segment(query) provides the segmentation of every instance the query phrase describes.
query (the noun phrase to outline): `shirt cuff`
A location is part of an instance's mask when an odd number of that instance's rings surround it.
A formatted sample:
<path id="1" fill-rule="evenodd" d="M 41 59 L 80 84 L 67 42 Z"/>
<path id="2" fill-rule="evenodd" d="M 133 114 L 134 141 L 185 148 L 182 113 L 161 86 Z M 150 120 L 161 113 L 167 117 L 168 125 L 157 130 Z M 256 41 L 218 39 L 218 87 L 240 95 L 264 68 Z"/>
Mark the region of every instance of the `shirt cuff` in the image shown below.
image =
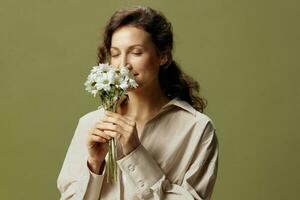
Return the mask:
<path id="1" fill-rule="evenodd" d="M 116 161 L 118 165 L 126 177 L 126 178 L 131 179 L 134 184 L 135 184 L 138 195 L 144 197 L 152 194 L 152 189 L 150 188 L 164 176 L 163 172 L 147 150 L 146 150 L 141 143 L 137 148 L 121 159 Z"/>
<path id="2" fill-rule="evenodd" d="M 99 198 L 100 193 L 104 178 L 104 175 L 99 175 L 92 172 L 88 166 L 88 163 L 86 163 L 86 167 L 88 168 L 90 175 L 90 177 L 86 193 L 84 199 L 84 200 L 88 200 L 97 199 Z"/>

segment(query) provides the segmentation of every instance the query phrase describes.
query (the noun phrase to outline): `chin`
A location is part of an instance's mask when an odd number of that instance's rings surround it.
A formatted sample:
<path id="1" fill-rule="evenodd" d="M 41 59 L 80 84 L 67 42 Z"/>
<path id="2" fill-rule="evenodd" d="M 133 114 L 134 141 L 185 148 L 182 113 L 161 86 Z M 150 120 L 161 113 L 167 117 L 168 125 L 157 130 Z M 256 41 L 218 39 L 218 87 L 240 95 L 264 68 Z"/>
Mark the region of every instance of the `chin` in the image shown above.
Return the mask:
<path id="1" fill-rule="evenodd" d="M 136 91 L 140 90 L 141 86 L 140 85 L 136 88 L 131 87 L 133 88 L 128 88 L 127 91 L 132 92 L 132 91 Z"/>
<path id="2" fill-rule="evenodd" d="M 127 91 L 133 91 L 137 89 L 138 87 L 139 89 L 139 85 L 137 88 L 133 88 L 133 87 L 127 89 Z"/>

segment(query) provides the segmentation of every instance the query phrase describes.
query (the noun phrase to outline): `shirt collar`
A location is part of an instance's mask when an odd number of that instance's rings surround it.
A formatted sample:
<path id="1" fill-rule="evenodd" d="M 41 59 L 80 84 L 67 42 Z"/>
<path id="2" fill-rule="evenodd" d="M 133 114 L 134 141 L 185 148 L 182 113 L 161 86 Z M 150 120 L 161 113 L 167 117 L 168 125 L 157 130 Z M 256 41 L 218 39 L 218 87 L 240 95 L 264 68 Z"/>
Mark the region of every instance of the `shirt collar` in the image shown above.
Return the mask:
<path id="1" fill-rule="evenodd" d="M 164 109 L 170 108 L 174 106 L 180 107 L 181 108 L 193 114 L 194 116 L 196 111 L 188 102 L 187 102 L 183 100 L 182 101 L 179 97 L 175 97 L 162 107 L 161 110 L 166 110 Z"/>
<path id="2" fill-rule="evenodd" d="M 195 115 L 196 111 L 189 103 L 183 100 L 178 97 L 175 97 L 172 99 L 166 104 L 161 108 L 159 113 L 166 110 L 170 109 L 175 106 L 176 106 L 187 111 L 192 114 Z M 123 100 L 126 100 L 126 96 L 125 99 Z"/>

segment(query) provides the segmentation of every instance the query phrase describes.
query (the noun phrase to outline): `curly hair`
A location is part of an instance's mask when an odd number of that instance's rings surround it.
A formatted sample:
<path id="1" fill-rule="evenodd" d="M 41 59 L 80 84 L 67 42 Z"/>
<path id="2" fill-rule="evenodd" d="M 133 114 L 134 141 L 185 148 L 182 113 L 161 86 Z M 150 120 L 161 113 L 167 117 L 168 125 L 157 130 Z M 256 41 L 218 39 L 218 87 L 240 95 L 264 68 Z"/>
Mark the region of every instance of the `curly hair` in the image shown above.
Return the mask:
<path id="1" fill-rule="evenodd" d="M 106 25 L 104 30 L 102 43 L 98 48 L 98 62 L 100 63 L 109 62 L 110 56 L 111 41 L 113 33 L 120 27 L 130 25 L 143 30 L 150 34 L 153 43 L 154 43 L 157 53 L 167 55 L 168 60 L 165 64 L 160 66 L 159 73 L 159 83 L 164 93 L 170 100 L 177 97 L 187 102 L 195 109 L 202 113 L 207 105 L 207 100 L 199 96 L 199 91 L 200 87 L 198 82 L 183 72 L 178 64 L 174 61 L 172 56 L 173 44 L 173 32 L 171 23 L 166 18 L 162 12 L 146 6 L 135 6 L 135 7 L 119 10 L 114 13 Z"/>

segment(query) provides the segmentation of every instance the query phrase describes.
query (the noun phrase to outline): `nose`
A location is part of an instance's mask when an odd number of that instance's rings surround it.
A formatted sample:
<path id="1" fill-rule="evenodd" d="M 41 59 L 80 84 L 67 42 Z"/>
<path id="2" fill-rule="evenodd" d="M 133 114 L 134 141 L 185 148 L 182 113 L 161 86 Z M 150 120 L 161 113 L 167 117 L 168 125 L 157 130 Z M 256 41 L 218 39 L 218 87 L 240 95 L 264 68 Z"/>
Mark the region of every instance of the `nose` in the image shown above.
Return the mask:
<path id="1" fill-rule="evenodd" d="M 126 55 L 124 55 L 121 59 L 119 63 L 119 67 L 123 66 L 128 68 L 129 72 L 130 70 L 131 72 L 132 66 L 128 61 L 126 57 Z"/>
<path id="2" fill-rule="evenodd" d="M 125 65 L 125 67 L 127 67 L 130 72 L 132 69 L 132 65 L 128 63 L 128 64 Z"/>
<path id="3" fill-rule="evenodd" d="M 129 63 L 127 63 L 127 59 L 126 55 L 122 55 L 124 56 L 120 56 L 119 65 L 119 67 L 125 66 Z"/>

